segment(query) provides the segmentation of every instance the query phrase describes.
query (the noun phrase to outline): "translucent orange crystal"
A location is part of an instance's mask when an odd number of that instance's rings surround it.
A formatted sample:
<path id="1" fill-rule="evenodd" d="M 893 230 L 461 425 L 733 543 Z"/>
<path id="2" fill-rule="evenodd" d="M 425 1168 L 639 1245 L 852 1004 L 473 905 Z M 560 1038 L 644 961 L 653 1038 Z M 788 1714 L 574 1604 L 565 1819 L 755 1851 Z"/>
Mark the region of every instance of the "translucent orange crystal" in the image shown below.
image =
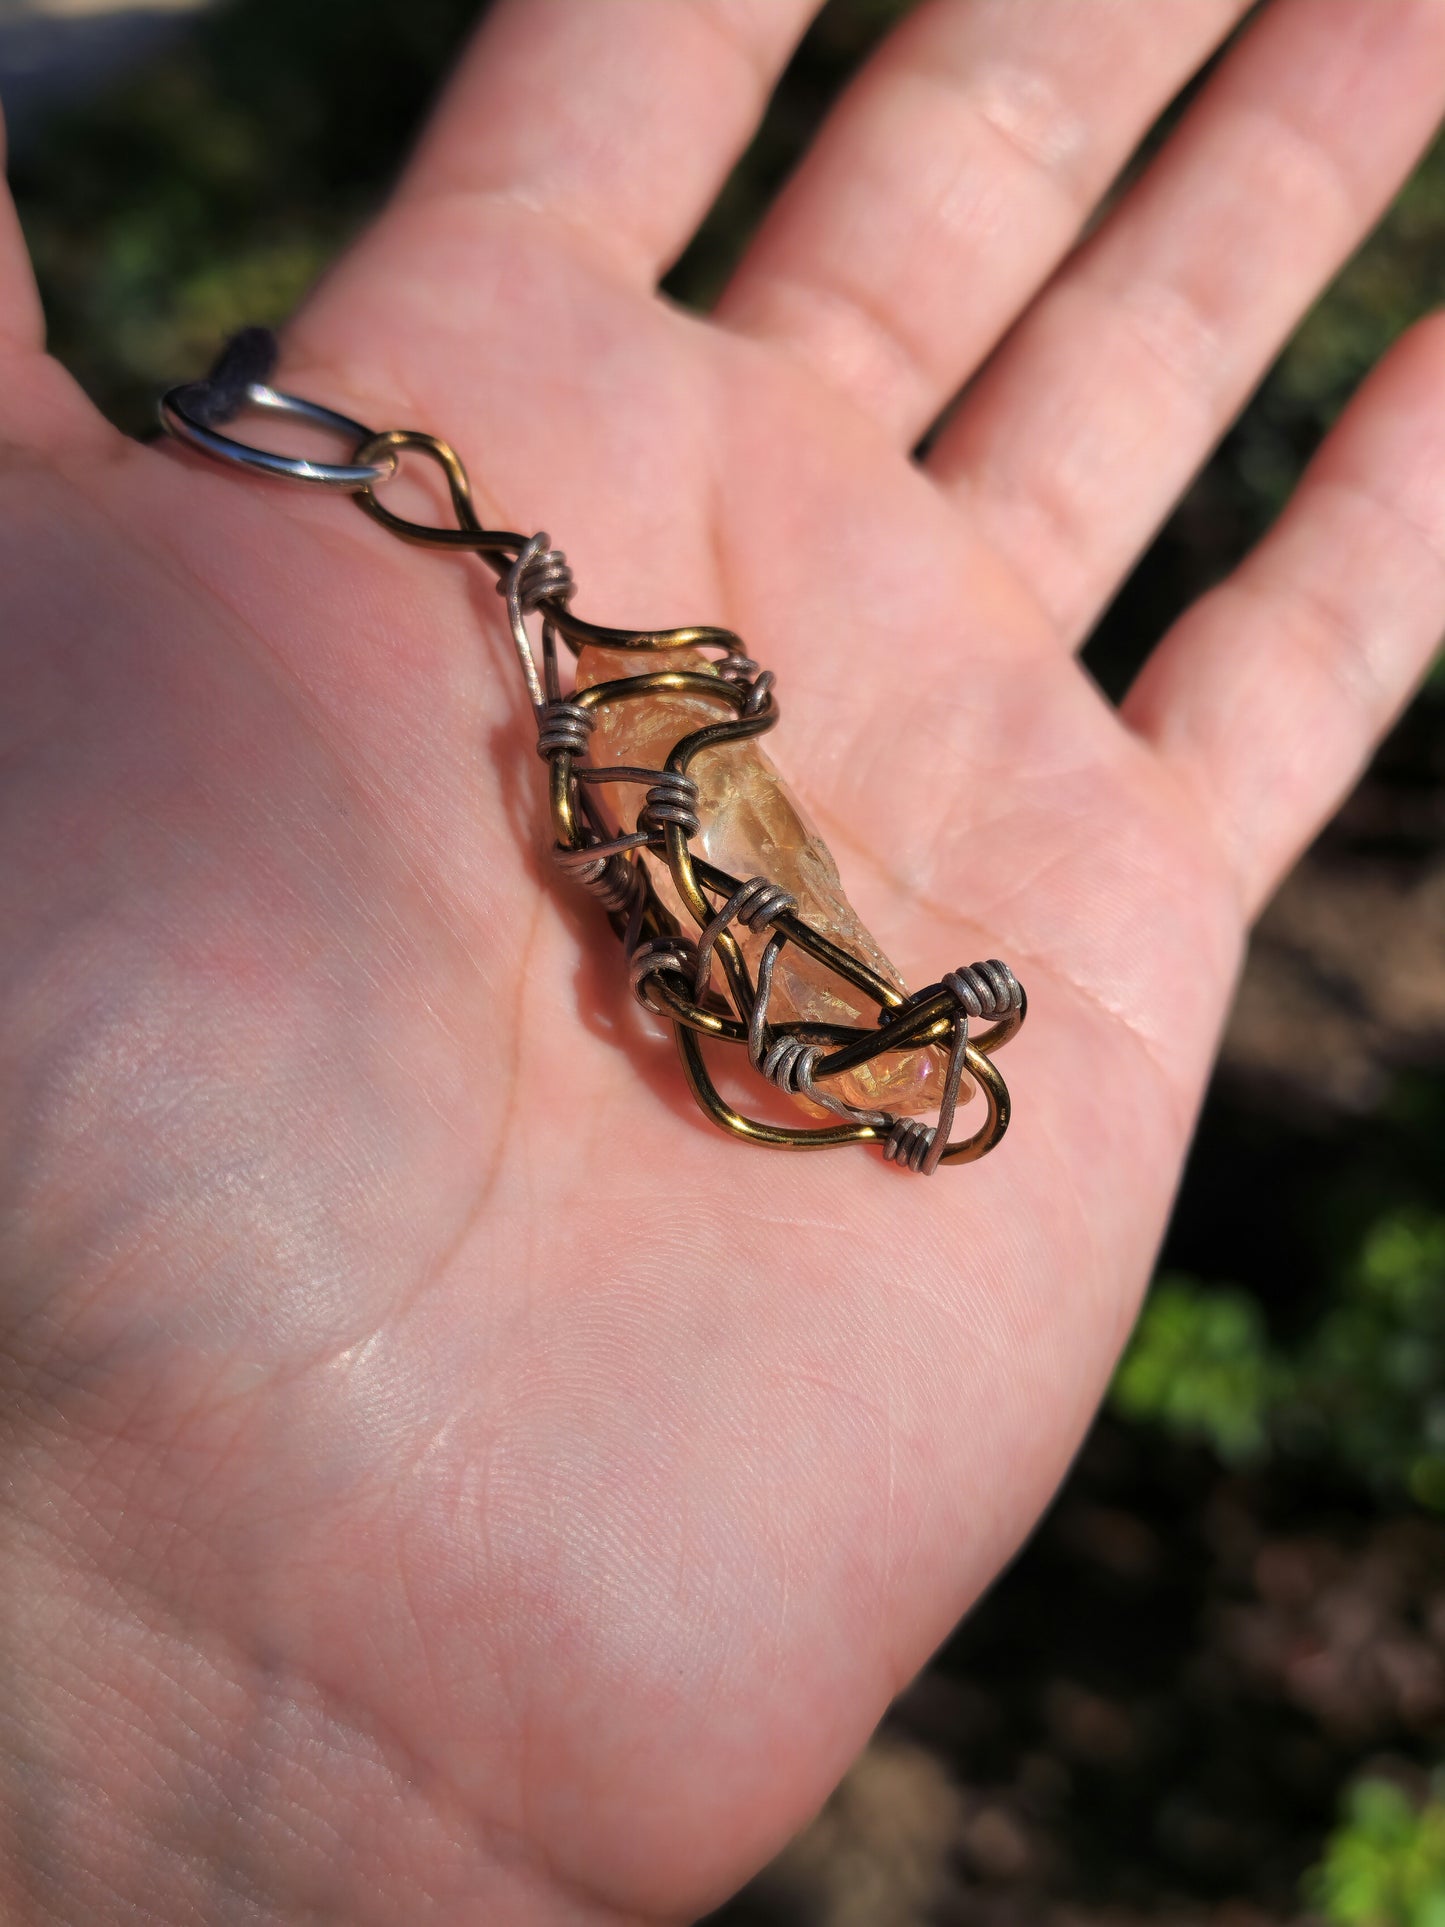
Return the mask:
<path id="1" fill-rule="evenodd" d="M 803 812 L 758 738 L 703 749 L 688 766 L 698 787 L 700 830 L 690 843 L 695 852 L 742 881 L 761 874 L 796 897 L 798 916 L 904 993 L 904 981 L 844 895 L 835 858 Z M 697 729 L 727 719 L 736 712 L 698 692 L 664 691 L 602 707 L 590 745 L 593 764 L 630 764 L 660 770 L 677 741 Z M 770 1018 L 874 1027 L 879 1012 L 872 1000 L 796 944 L 786 944 L 780 954 L 769 1007 Z M 944 1054 L 934 1048 L 889 1053 L 826 1081 L 828 1091 L 860 1106 L 914 1115 L 937 1107 L 944 1073 Z M 660 653 L 587 647 L 581 652 L 576 679 L 579 688 L 666 668 L 716 675 L 714 664 L 698 650 L 682 649 Z M 618 784 L 596 793 L 620 829 L 631 830 L 644 798 L 644 787 Z M 686 931 L 696 926 L 677 894 L 665 861 L 648 851 L 645 858 L 661 899 Z M 754 970 L 768 933 L 753 934 L 734 924 L 734 932 Z M 971 1081 L 965 1078 L 959 1101 L 971 1095 Z"/>

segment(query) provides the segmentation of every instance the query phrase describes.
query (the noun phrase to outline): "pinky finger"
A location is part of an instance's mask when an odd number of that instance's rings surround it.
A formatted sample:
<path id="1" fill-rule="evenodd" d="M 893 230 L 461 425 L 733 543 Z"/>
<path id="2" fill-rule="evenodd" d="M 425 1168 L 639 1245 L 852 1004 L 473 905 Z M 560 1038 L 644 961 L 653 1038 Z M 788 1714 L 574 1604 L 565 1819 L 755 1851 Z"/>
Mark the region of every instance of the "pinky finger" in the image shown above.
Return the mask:
<path id="1" fill-rule="evenodd" d="M 1421 677 L 1445 634 L 1445 317 L 1443 313 L 1416 325 L 1371 377 L 1316 456 L 1281 519 L 1236 572 L 1186 613 L 1153 653 L 1126 699 L 1123 718 L 1191 788 L 1234 873 L 1244 908 L 1253 915 L 1335 807 Z"/>

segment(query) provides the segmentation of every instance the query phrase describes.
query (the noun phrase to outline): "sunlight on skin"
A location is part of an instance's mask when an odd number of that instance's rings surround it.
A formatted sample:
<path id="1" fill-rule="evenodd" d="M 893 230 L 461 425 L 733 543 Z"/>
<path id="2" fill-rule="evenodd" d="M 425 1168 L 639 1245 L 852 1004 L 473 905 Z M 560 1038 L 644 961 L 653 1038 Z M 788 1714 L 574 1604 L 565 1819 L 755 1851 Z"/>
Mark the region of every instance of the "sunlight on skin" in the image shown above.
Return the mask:
<path id="1" fill-rule="evenodd" d="M 1086 1427 L 1147 1279 L 1253 911 L 1339 795 L 1427 662 L 1445 618 L 1445 329 L 1424 323 L 1371 381 L 1264 548 L 1164 641 L 1119 721 L 1063 647 L 1104 599 L 1288 324 L 1427 139 L 1445 101 L 1445 5 L 1282 0 L 1211 85 L 1221 102 L 1351 57 L 1369 76 L 1316 137 L 1354 212 L 1315 249 L 1269 253 L 1247 172 L 1209 181 L 1213 249 L 1237 229 L 1275 274 L 1267 301 L 1219 318 L 1243 343 L 1185 447 L 1166 391 L 1121 363 L 1083 421 L 1078 369 L 1107 359 L 1113 311 L 1098 304 L 1061 360 L 1048 314 L 1082 274 L 1156 273 L 1158 178 L 1187 237 L 1213 96 L 1036 307 L 950 431 L 955 449 L 1007 447 L 1003 395 L 1081 438 L 1119 483 L 1080 518 L 1031 504 L 1019 469 L 988 511 L 989 473 L 913 466 L 904 448 L 1053 267 L 1111 171 L 1236 10 L 1182 5 L 1112 88 L 1073 216 L 1038 238 L 1016 142 L 969 145 L 970 77 L 1003 71 L 1033 0 L 1007 8 L 933 4 L 906 31 L 952 47 L 963 167 L 999 168 L 982 237 L 949 205 L 923 304 L 935 331 L 904 392 L 811 345 L 828 322 L 756 290 L 818 282 L 849 221 L 896 52 L 849 99 L 741 276 L 726 329 L 671 310 L 651 290 L 745 138 L 805 8 L 717 0 L 526 0 L 491 17 L 399 196 L 291 328 L 282 382 L 374 422 L 435 429 L 465 452 L 489 518 L 550 531 L 577 568 L 580 608 L 606 622 L 726 622 L 781 676 L 776 759 L 832 840 L 858 911 L 913 981 L 998 953 L 1029 987 L 1032 1019 L 1008 1055 L 1016 1122 L 996 1157 L 922 1183 L 861 1152 L 792 1159 L 730 1145 L 694 1112 L 664 1034 L 631 1002 L 599 919 L 553 884 L 526 707 L 487 572 L 390 542 L 345 502 L 241 482 L 176 451 L 122 444 L 39 352 L 38 319 L 9 208 L 0 217 L 0 607 L 5 699 L 0 705 L 0 1276 L 5 1277 L 4 1796 L 13 1822 L 0 1896 L 18 1919 L 121 1918 L 574 1923 L 690 1917 L 740 1883 L 819 1805 L 889 1701 L 1029 1530 Z M 1039 77 L 1063 103 L 1092 99 L 1087 63 Z M 950 288 L 971 290 L 949 345 Z"/>

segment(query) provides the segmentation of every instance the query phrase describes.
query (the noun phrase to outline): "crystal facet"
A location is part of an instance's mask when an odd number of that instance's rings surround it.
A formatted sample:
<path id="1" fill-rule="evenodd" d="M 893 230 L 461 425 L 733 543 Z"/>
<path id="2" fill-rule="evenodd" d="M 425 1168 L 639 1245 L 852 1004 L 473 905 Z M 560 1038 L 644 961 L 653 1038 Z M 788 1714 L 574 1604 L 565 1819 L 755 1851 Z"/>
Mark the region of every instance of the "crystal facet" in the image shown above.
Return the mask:
<path id="1" fill-rule="evenodd" d="M 742 881 L 761 874 L 789 891 L 796 899 L 798 917 L 865 963 L 902 994 L 905 982 L 858 917 L 843 891 L 836 862 L 756 738 L 703 749 L 688 766 L 698 788 L 701 828 L 691 842 L 695 852 Z M 686 691 L 662 691 L 600 708 L 589 759 L 596 765 L 630 764 L 660 770 L 678 740 L 697 729 L 727 719 L 732 712 L 704 695 Z M 769 1010 L 771 1018 L 873 1027 L 879 1014 L 873 1001 L 796 944 L 786 944 L 779 957 Z M 828 1091 L 861 1106 L 912 1116 L 936 1107 L 941 1092 L 945 1056 L 938 1050 L 916 1049 L 887 1054 L 825 1082 Z M 716 675 L 714 664 L 697 649 L 668 650 L 667 654 L 588 647 L 581 652 L 576 678 L 578 689 L 665 668 Z M 621 829 L 631 830 L 644 796 L 643 787 L 618 784 L 596 793 Z M 657 894 L 686 930 L 694 927 L 663 859 L 646 853 Z M 754 934 L 735 924 L 732 929 L 754 970 L 768 933 Z M 971 1080 L 965 1078 L 959 1101 L 971 1096 Z"/>

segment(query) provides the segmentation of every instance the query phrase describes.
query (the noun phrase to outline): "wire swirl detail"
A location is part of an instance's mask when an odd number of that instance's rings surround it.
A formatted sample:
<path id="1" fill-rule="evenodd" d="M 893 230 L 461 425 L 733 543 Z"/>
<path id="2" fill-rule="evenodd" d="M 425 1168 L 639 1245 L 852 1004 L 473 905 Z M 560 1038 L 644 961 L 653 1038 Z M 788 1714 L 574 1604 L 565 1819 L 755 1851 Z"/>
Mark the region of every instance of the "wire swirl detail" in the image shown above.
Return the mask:
<path id="1" fill-rule="evenodd" d="M 911 998 L 808 919 L 812 907 L 766 874 L 735 878 L 689 847 L 703 827 L 698 785 L 687 766 L 700 747 L 725 755 L 777 722 L 774 680 L 732 632 L 714 626 L 628 632 L 589 623 L 573 613 L 574 572 L 544 531 L 529 535 L 481 526 L 463 461 L 441 438 L 408 428 L 380 431 L 268 386 L 278 347 L 268 330 L 248 330 L 231 344 L 208 376 L 162 397 L 162 424 L 213 460 L 347 491 L 380 528 L 445 552 L 469 552 L 493 569 L 536 722 L 536 751 L 549 768 L 555 864 L 600 901 L 624 947 L 632 989 L 646 1006 L 671 1020 L 693 1093 L 715 1123 L 754 1142 L 801 1148 L 856 1142 L 881 1144 L 885 1160 L 921 1174 L 988 1153 L 1008 1128 L 1009 1098 L 992 1056 L 1023 1024 L 1028 1004 L 1013 971 L 997 958 L 962 966 Z M 717 718 L 674 743 L 659 768 L 597 767 L 588 760 L 601 706 L 683 688 L 718 708 Z M 890 1053 L 928 1051 L 943 1070 L 936 1123 L 846 1102 L 839 1079 Z M 743 1116 L 717 1092 L 700 1051 L 703 1036 L 742 1047 L 754 1070 L 779 1090 L 831 1115 L 832 1123 L 788 1127 Z M 352 440 L 349 462 L 325 463 L 272 453 L 218 430 L 247 407 L 263 407 Z M 773 988 L 780 955 L 791 944 L 850 988 L 834 1005 L 848 1022 L 776 1018 Z M 442 470 L 454 523 L 435 526 L 399 515 L 379 498 L 405 455 L 421 455 Z M 578 654 L 588 646 L 651 654 L 630 688 L 565 691 L 558 667 L 559 641 Z M 645 787 L 633 830 L 617 830 L 597 795 L 609 782 Z M 977 1087 L 984 1094 L 986 1118 L 967 1138 L 949 1141 L 956 1106 Z M 705 679 L 681 651 L 722 649 Z M 878 1006 L 874 1028 L 850 1021 L 862 998 Z M 692 917 L 697 935 L 684 934 L 678 918 Z M 738 930 L 764 942 L 740 945 Z"/>

